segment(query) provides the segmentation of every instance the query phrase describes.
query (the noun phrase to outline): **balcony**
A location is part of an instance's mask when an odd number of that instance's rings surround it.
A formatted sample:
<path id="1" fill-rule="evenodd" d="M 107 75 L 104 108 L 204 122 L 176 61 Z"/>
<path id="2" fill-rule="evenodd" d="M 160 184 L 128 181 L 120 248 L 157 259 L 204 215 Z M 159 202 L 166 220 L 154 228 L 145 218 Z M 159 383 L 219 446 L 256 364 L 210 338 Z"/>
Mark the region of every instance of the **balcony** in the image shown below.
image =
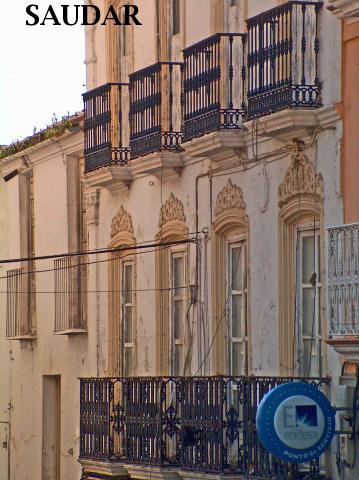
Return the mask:
<path id="1" fill-rule="evenodd" d="M 301 1 L 293 0 L 247 20 L 248 34 L 247 79 L 247 118 L 252 118 L 272 113 L 287 108 L 315 108 L 321 106 L 321 85 L 318 75 L 319 37 L 318 18 L 322 3 L 318 1 Z"/>
<path id="2" fill-rule="evenodd" d="M 326 342 L 334 347 L 336 351 L 346 356 L 348 360 L 354 360 L 359 359 L 359 223 L 353 224 L 328 229 L 329 250 L 328 267 L 328 295 L 329 329 L 329 338 Z"/>
<path id="3" fill-rule="evenodd" d="M 244 51 L 246 34 L 237 33 L 218 33 L 183 50 L 184 56 L 184 142 L 217 130 L 231 130 L 241 128 L 243 115 L 245 110 L 245 57 Z"/>
<path id="4" fill-rule="evenodd" d="M 128 472 L 131 476 L 141 474 L 138 478 L 169 478 L 178 478 L 179 472 L 182 477 L 193 478 L 196 474 L 243 475 L 247 478 L 262 478 L 301 479 L 323 479 L 320 469 L 319 459 L 307 464 L 289 464 L 276 459 L 264 450 L 256 434 L 256 412 L 260 401 L 269 390 L 279 384 L 297 380 L 292 378 L 276 377 L 184 377 L 104 378 L 80 379 L 80 460 L 91 478 L 91 462 L 117 470 L 123 465 L 123 476 Z M 307 379 L 303 380 L 325 390 L 329 381 L 325 379 Z"/>
<path id="5" fill-rule="evenodd" d="M 181 151 L 182 134 L 181 127 L 181 89 L 182 63 L 176 62 L 160 62 L 129 75 L 130 81 L 130 139 L 131 159 L 157 152 L 167 151 L 174 152 Z"/>
<path id="6" fill-rule="evenodd" d="M 120 83 L 108 83 L 88 92 L 83 95 L 84 103 L 84 128 L 85 144 L 84 148 L 85 162 L 85 174 L 104 167 L 115 166 L 122 166 L 127 164 L 129 157 L 129 151 L 128 144 L 125 140 L 128 111 L 128 84 Z"/>

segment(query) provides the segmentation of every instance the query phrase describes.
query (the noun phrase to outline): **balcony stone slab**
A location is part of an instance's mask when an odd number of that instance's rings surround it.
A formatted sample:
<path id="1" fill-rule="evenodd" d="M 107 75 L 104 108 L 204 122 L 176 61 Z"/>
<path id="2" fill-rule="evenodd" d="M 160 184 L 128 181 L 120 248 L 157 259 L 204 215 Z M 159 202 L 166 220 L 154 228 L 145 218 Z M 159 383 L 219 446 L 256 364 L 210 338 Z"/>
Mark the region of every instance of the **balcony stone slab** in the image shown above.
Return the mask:
<path id="1" fill-rule="evenodd" d="M 275 113 L 258 118 L 258 133 L 261 135 L 278 139 L 284 142 L 287 142 L 295 138 L 302 138 L 312 134 L 315 129 L 320 129 L 335 128 L 335 123 L 340 120 L 339 114 L 334 106 L 327 106 L 316 109 L 287 109 L 279 111 Z M 249 131 L 252 127 L 252 123 L 251 121 L 244 124 Z"/>
<path id="2" fill-rule="evenodd" d="M 180 480 L 181 478 L 176 468 L 164 467 L 153 467 L 140 465 L 128 464 L 124 464 L 124 466 L 127 470 L 131 478 L 138 480 Z"/>
<path id="3" fill-rule="evenodd" d="M 350 21 L 355 21 L 359 20 L 359 0 L 329 0 L 328 2 L 327 9 L 330 11 L 340 19 L 346 19 Z"/>
<path id="4" fill-rule="evenodd" d="M 181 145 L 184 147 L 186 155 L 193 157 L 207 158 L 218 164 L 222 165 L 240 161 L 243 157 L 245 149 L 245 139 L 242 130 L 219 130 L 191 140 Z"/>
<path id="5" fill-rule="evenodd" d="M 131 171 L 128 166 L 112 165 L 114 166 L 101 167 L 103 168 L 86 173 L 85 178 L 85 186 L 88 188 L 98 188 L 100 187 L 105 188 L 115 193 L 119 191 L 129 189 L 131 183 L 133 178 Z"/>
<path id="6" fill-rule="evenodd" d="M 150 154 L 130 160 L 129 165 L 130 172 L 133 176 L 143 174 L 153 175 L 157 177 L 166 178 L 180 176 L 184 165 L 182 152 L 161 151 Z"/>
<path id="7" fill-rule="evenodd" d="M 333 347 L 336 352 L 344 356 L 346 361 L 355 363 L 359 363 L 359 336 L 353 336 L 343 336 L 330 338 L 325 340 L 326 343 L 332 347 Z"/>
<path id="8" fill-rule="evenodd" d="M 129 479 L 129 475 L 127 471 L 124 467 L 122 463 L 116 462 L 110 462 L 91 460 L 83 459 L 79 459 L 80 462 L 83 468 L 86 475 L 87 480 L 92 480 L 91 474 L 92 475 L 97 479 L 99 475 L 106 477 L 110 479 L 122 480 Z"/>

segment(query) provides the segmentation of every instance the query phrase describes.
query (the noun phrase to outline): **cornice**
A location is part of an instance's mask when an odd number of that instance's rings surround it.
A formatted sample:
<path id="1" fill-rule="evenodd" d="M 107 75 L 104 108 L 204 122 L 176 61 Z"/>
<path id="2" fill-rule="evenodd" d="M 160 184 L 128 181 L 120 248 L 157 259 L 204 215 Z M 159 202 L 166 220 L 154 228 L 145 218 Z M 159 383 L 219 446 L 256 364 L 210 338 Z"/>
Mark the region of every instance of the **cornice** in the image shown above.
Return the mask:
<path id="1" fill-rule="evenodd" d="M 332 13 L 340 19 L 345 20 L 343 19 L 350 20 L 359 20 L 359 0 L 328 0 L 328 4 L 327 9 Z"/>

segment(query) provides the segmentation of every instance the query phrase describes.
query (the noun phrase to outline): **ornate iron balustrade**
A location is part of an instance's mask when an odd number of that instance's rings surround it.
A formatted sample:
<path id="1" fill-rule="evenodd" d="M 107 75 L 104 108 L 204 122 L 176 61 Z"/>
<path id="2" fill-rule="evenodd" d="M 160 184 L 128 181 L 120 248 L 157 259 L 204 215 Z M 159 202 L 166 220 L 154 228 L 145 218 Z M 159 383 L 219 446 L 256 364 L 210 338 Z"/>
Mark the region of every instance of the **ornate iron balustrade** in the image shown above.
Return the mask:
<path id="1" fill-rule="evenodd" d="M 172 466 L 179 469 L 200 472 L 243 475 L 256 478 L 305 479 L 318 480 L 324 478 L 321 472 L 319 459 L 306 464 L 291 464 L 277 460 L 263 448 L 256 434 L 256 410 L 263 396 L 272 388 L 282 383 L 300 380 L 295 378 L 273 377 L 219 377 L 113 378 L 81 379 L 80 459 L 97 459 L 147 465 Z M 303 380 L 325 390 L 329 379 L 307 378 Z"/>
<path id="2" fill-rule="evenodd" d="M 160 62 L 136 72 L 130 75 L 130 137 L 131 159 L 161 150 L 177 151 L 181 150 L 182 133 L 181 128 L 181 98 L 182 70 L 183 64 L 179 62 Z"/>
<path id="3" fill-rule="evenodd" d="M 267 114 L 287 107 L 310 108 L 321 106 L 321 85 L 318 74 L 319 37 L 318 24 L 319 13 L 323 2 L 315 1 L 292 0 L 286 3 L 247 20 L 248 32 L 248 41 L 247 70 L 248 86 L 247 97 L 249 118 Z"/>
<path id="4" fill-rule="evenodd" d="M 84 148 L 85 162 L 85 173 L 89 172 L 105 166 L 114 165 L 123 165 L 127 164 L 129 157 L 129 151 L 128 144 L 124 139 L 129 136 L 127 130 L 128 106 L 128 84 L 120 83 L 108 83 L 83 94 L 84 104 L 84 128 L 85 144 Z"/>
<path id="5" fill-rule="evenodd" d="M 328 230 L 329 241 L 328 278 L 329 325 L 329 336 L 333 337 L 353 335 L 359 335 L 359 223 L 340 226 Z"/>
<path id="6" fill-rule="evenodd" d="M 184 56 L 184 142 L 194 138 L 219 129 L 239 129 L 242 124 L 242 116 L 245 110 L 244 96 L 245 92 L 245 58 L 244 47 L 246 35 L 239 33 L 218 33 L 183 50 Z"/>

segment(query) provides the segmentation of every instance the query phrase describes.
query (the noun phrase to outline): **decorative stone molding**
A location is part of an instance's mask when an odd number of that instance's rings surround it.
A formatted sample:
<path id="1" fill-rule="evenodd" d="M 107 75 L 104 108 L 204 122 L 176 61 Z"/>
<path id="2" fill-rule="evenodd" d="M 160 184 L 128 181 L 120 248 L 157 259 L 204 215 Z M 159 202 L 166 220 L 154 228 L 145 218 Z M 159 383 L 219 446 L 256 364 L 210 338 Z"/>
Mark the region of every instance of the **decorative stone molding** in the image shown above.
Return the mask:
<path id="1" fill-rule="evenodd" d="M 292 163 L 287 171 L 283 182 L 279 187 L 278 191 L 279 195 L 279 206 L 281 207 L 295 196 L 305 194 L 314 195 L 323 198 L 324 189 L 323 188 L 323 179 L 321 174 L 316 173 L 314 165 L 307 157 L 304 153 L 302 148 L 299 142 L 294 142 L 292 146 L 292 154 L 291 152 Z"/>
<path id="2" fill-rule="evenodd" d="M 132 219 L 131 215 L 125 210 L 122 205 L 119 210 L 115 216 L 112 221 L 111 228 L 111 239 L 115 236 L 120 232 L 129 232 L 133 237 L 134 233 Z"/>
<path id="3" fill-rule="evenodd" d="M 342 19 L 355 20 L 359 20 L 359 0 L 329 0 L 328 3 L 327 9 L 339 18 Z"/>
<path id="4" fill-rule="evenodd" d="M 85 193 L 85 202 L 86 216 L 87 224 L 89 225 L 94 224 L 92 225 L 97 225 L 98 221 L 99 197 L 99 193 L 98 190 L 93 192 L 89 192 Z"/>
<path id="5" fill-rule="evenodd" d="M 235 209 L 244 211 L 246 207 L 245 203 L 243 199 L 243 194 L 241 188 L 236 185 L 232 185 L 231 179 L 228 179 L 227 185 L 223 189 L 217 196 L 215 211 L 215 216 L 218 216 L 229 210 Z"/>
<path id="6" fill-rule="evenodd" d="M 172 220 L 178 220 L 184 223 L 186 220 L 183 203 L 171 193 L 169 198 L 166 202 L 161 208 L 160 219 L 159 224 L 161 229 L 164 225 L 164 224 Z"/>

